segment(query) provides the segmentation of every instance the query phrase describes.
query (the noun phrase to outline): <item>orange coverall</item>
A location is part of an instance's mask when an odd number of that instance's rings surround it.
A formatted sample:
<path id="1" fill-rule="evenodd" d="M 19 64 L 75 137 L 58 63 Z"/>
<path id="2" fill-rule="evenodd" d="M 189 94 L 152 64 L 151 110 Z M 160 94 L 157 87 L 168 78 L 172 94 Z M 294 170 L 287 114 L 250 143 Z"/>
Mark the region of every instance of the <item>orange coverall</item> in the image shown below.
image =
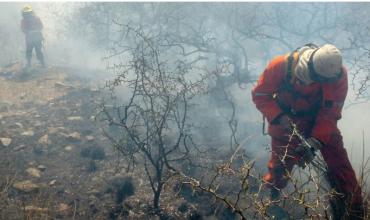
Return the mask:
<path id="1" fill-rule="evenodd" d="M 361 190 L 356 179 L 355 173 L 351 165 L 346 151 L 343 145 L 342 136 L 337 126 L 337 122 L 341 117 L 341 112 L 347 93 L 348 87 L 347 70 L 342 66 L 342 77 L 336 81 L 331 83 L 313 83 L 309 85 L 302 85 L 298 83 L 294 83 L 294 76 L 290 84 L 290 89 L 287 89 L 285 82 L 287 73 L 287 56 L 279 56 L 272 60 L 259 78 L 257 84 L 252 91 L 252 95 L 253 101 L 258 109 L 266 118 L 269 123 L 268 132 L 272 139 L 272 151 L 271 158 L 268 164 L 269 172 L 264 176 L 264 180 L 272 184 L 276 187 L 280 189 L 284 188 L 287 184 L 286 171 L 290 172 L 299 159 L 294 150 L 294 149 L 300 142 L 294 138 L 289 142 L 290 134 L 279 125 L 277 118 L 283 114 L 286 114 L 296 123 L 299 130 L 305 137 L 313 137 L 321 141 L 324 147 L 320 150 L 328 166 L 330 178 L 334 180 L 336 190 L 348 196 L 350 196 L 353 204 L 362 204 Z M 283 159 L 286 152 L 289 155 Z"/>

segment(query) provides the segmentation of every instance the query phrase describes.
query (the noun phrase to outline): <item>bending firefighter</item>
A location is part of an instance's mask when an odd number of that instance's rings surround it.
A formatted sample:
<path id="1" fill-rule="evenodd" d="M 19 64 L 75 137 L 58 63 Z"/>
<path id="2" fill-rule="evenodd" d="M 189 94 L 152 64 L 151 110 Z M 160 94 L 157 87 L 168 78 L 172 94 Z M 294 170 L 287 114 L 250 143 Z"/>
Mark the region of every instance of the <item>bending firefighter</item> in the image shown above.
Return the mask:
<path id="1" fill-rule="evenodd" d="M 295 124 L 297 128 L 315 150 L 320 150 L 328 167 L 327 175 L 331 186 L 342 195 L 336 198 L 336 203 L 342 204 L 340 208 L 333 208 L 334 219 L 363 219 L 364 214 L 361 190 L 343 144 L 342 136 L 337 126 L 337 122 L 341 117 L 341 111 L 347 94 L 348 86 L 347 72 L 342 63 L 341 53 L 335 46 L 327 44 L 319 48 L 311 43 L 285 56 L 278 56 L 272 60 L 259 78 L 257 84 L 252 91 L 252 98 L 257 107 L 262 113 L 269 123 L 268 132 L 272 139 L 272 153 L 268 166 L 269 172 L 263 177 L 271 189 L 272 200 L 280 197 L 280 190 L 287 186 L 288 176 L 294 165 L 302 164 L 302 160 L 307 163 L 314 158 L 314 152 L 308 151 L 303 154 L 300 149 L 301 141 L 296 137 L 292 136 L 291 122 Z"/>
<path id="2" fill-rule="evenodd" d="M 21 28 L 23 32 L 25 35 L 26 49 L 27 67 L 31 67 L 31 61 L 33 49 L 35 48 L 36 54 L 37 57 L 40 63 L 43 67 L 45 66 L 44 59 L 42 51 L 43 36 L 42 33 L 43 25 L 39 17 L 36 16 L 33 11 L 31 7 L 32 6 L 27 6 L 23 8 L 22 13 L 23 18 L 21 22 Z"/>

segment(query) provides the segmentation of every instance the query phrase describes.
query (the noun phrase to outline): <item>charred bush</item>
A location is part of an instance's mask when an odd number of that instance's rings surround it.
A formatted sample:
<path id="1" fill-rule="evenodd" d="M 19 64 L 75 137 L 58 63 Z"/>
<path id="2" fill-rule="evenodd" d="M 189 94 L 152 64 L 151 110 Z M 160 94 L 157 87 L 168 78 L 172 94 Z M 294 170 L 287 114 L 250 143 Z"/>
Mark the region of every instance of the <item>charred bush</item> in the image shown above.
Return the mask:
<path id="1" fill-rule="evenodd" d="M 108 216 L 110 220 L 112 220 L 116 219 L 121 216 L 127 216 L 128 214 L 128 208 L 122 205 L 122 202 L 128 197 L 135 194 L 135 188 L 133 182 L 132 177 L 115 177 L 109 181 L 106 191 L 108 193 L 110 193 L 114 195 L 116 204 L 109 212 Z"/>
<path id="2" fill-rule="evenodd" d="M 194 211 L 190 213 L 188 217 L 188 220 L 203 220 L 203 218 L 201 214 L 195 211 Z"/>
<path id="3" fill-rule="evenodd" d="M 134 195 L 135 191 L 135 187 L 134 186 L 132 177 L 116 177 L 109 181 L 109 184 L 106 190 L 107 193 L 113 193 L 115 196 L 115 200 L 116 204 L 120 204 L 128 197 Z"/>
<path id="4" fill-rule="evenodd" d="M 127 42 L 119 45 L 113 49 L 123 52 L 111 54 L 106 58 L 114 63 L 118 61 L 125 65 L 113 65 L 108 68 L 119 74 L 112 80 L 108 81 L 105 89 L 109 92 L 109 96 L 100 104 L 100 111 L 97 118 L 109 126 L 113 126 L 119 129 L 121 135 L 115 139 L 117 130 L 110 135 L 109 129 L 104 129 L 105 134 L 113 145 L 130 164 L 142 163 L 145 169 L 145 173 L 153 193 L 153 209 L 158 209 L 160 205 L 160 198 L 165 184 L 171 175 L 165 175 L 169 172 L 174 172 L 176 166 L 182 162 L 189 159 L 195 151 L 196 146 L 192 139 L 191 129 L 194 125 L 190 120 L 189 110 L 194 107 L 195 98 L 207 91 L 206 79 L 210 73 L 202 68 L 201 59 L 189 61 L 177 44 L 168 44 L 168 39 L 164 38 L 154 30 L 139 26 L 131 26 L 131 24 L 121 24 L 120 30 L 124 30 Z M 121 96 L 122 87 L 129 91 L 127 95 Z M 127 138 L 132 142 L 122 143 L 122 138 Z M 194 69 L 199 70 L 198 74 L 194 77 Z M 119 60 L 124 56 L 125 60 Z"/>
<path id="5" fill-rule="evenodd" d="M 185 202 L 181 203 L 182 204 L 178 207 L 178 211 L 182 213 L 183 213 L 187 212 L 189 208 L 187 203 Z"/>
<path id="6" fill-rule="evenodd" d="M 38 146 L 34 146 L 36 147 L 33 147 L 33 153 L 37 155 L 42 155 L 43 153 L 43 151 L 42 147 Z"/>
<path id="7" fill-rule="evenodd" d="M 117 217 L 123 216 L 127 216 L 129 213 L 127 209 L 123 206 L 122 205 L 118 205 L 109 210 L 108 219 L 110 220 L 114 220 L 119 218 Z"/>
<path id="8" fill-rule="evenodd" d="M 97 171 L 98 168 L 96 162 L 94 160 L 90 160 L 87 165 L 87 171 L 89 172 L 93 172 Z"/>
<path id="9" fill-rule="evenodd" d="M 191 203 L 201 203 L 205 201 L 206 199 L 212 197 L 201 191 L 187 184 L 177 183 L 173 188 L 174 191 L 176 192 L 187 201 Z"/>
<path id="10" fill-rule="evenodd" d="M 98 146 L 89 146 L 91 147 L 87 147 L 81 150 L 80 155 L 82 157 L 89 158 L 95 160 L 102 160 L 106 157 L 104 149 Z"/>
<path id="11" fill-rule="evenodd" d="M 235 213 L 229 208 L 224 206 L 224 207 L 221 208 L 217 214 L 216 212 L 216 216 L 221 219 L 226 219 L 230 220 L 237 219 L 237 217 Z"/>

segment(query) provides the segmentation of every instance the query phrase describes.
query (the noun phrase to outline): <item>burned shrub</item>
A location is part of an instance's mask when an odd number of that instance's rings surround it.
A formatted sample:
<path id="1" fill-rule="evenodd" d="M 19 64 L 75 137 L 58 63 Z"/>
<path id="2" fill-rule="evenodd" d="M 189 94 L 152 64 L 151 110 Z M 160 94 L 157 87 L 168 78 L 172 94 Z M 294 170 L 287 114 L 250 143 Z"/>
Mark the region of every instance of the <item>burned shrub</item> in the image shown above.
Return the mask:
<path id="1" fill-rule="evenodd" d="M 42 155 L 43 154 L 43 150 L 42 147 L 38 146 L 34 146 L 33 149 L 33 153 L 37 155 Z"/>
<path id="2" fill-rule="evenodd" d="M 132 165 L 140 163 L 144 166 L 145 174 L 153 193 L 153 208 L 158 211 L 160 207 L 160 198 L 165 184 L 172 175 L 166 174 L 177 172 L 175 167 L 182 162 L 191 158 L 195 145 L 192 141 L 192 135 L 191 128 L 193 124 L 190 120 L 189 112 L 193 107 L 193 101 L 207 90 L 206 79 L 209 75 L 208 71 L 203 71 L 200 59 L 189 61 L 182 53 L 177 44 L 168 44 L 168 40 L 154 31 L 145 27 L 122 24 L 121 28 L 125 34 L 127 41 L 114 49 L 122 51 L 106 58 L 114 63 L 118 61 L 124 65 L 113 65 L 108 68 L 119 74 L 112 80 L 107 82 L 106 89 L 110 95 L 100 104 L 100 111 L 97 118 L 108 126 L 117 128 L 112 130 L 120 132 L 119 137 L 115 139 L 115 131 L 111 135 L 107 129 L 103 129 L 106 135 L 116 150 Z M 126 137 L 132 141 L 127 144 L 119 140 Z M 128 91 L 127 95 L 121 96 L 121 92 L 123 88 Z M 196 68 L 198 76 L 193 76 Z M 125 60 L 118 60 L 124 56 Z"/>
<path id="3" fill-rule="evenodd" d="M 237 219 L 237 216 L 235 212 L 233 212 L 233 210 L 229 208 L 224 205 L 225 206 L 221 207 L 217 213 L 215 213 L 218 218 L 222 219 L 226 219 L 230 220 Z"/>
<path id="4" fill-rule="evenodd" d="M 188 202 L 193 203 L 203 203 L 205 200 L 210 199 L 211 199 L 211 196 L 196 188 L 194 188 L 190 185 L 188 184 L 178 183 L 173 187 L 173 191 L 179 195 L 183 198 Z"/>
<path id="5" fill-rule="evenodd" d="M 116 205 L 118 206 L 113 207 L 109 210 L 108 217 L 109 220 L 114 220 L 119 218 L 117 217 L 123 216 L 127 216 L 129 213 L 127 209 L 121 205 Z"/>
<path id="6" fill-rule="evenodd" d="M 115 177 L 109 181 L 106 191 L 107 193 L 111 193 L 115 195 L 115 200 L 116 204 L 120 204 L 128 197 L 134 195 L 135 191 L 135 187 L 134 186 L 132 177 Z"/>
<path id="7" fill-rule="evenodd" d="M 90 160 L 89 163 L 88 163 L 86 168 L 88 172 L 93 172 L 97 171 L 98 168 L 96 162 L 94 160 Z"/>
<path id="8" fill-rule="evenodd" d="M 184 213 L 188 211 L 189 209 L 188 204 L 185 202 L 181 203 L 181 204 L 178 208 L 178 210 L 179 212 Z"/>
<path id="9" fill-rule="evenodd" d="M 95 160 L 102 160 L 106 157 L 104 149 L 98 146 L 91 146 L 89 147 L 83 148 L 80 153 L 80 156 L 83 157 L 89 158 Z"/>
<path id="10" fill-rule="evenodd" d="M 203 218 L 201 214 L 195 211 L 193 212 L 191 212 L 188 217 L 188 220 L 202 220 Z"/>

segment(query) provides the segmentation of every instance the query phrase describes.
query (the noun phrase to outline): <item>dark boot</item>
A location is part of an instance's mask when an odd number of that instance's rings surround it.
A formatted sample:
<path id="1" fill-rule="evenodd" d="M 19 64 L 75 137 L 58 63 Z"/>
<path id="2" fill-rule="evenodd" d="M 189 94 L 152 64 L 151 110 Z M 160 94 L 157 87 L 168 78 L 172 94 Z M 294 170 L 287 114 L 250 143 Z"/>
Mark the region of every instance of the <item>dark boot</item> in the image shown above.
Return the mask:
<path id="1" fill-rule="evenodd" d="M 42 43 L 41 41 L 35 44 L 37 45 L 35 47 L 36 55 L 42 67 L 45 67 L 45 63 L 44 58 L 42 51 Z"/>
<path id="2" fill-rule="evenodd" d="M 361 220 L 365 219 L 365 212 L 364 207 L 362 203 L 357 204 L 355 203 L 350 204 L 348 197 L 342 196 L 336 196 L 335 198 L 331 199 L 330 203 L 332 211 L 333 216 L 333 220 Z"/>
<path id="3" fill-rule="evenodd" d="M 275 204 L 274 204 L 270 206 L 269 206 L 266 211 L 268 216 L 272 219 L 281 220 L 290 220 L 291 218 L 288 212 L 281 207 Z"/>
<path id="4" fill-rule="evenodd" d="M 350 220 L 361 220 L 365 219 L 365 213 L 364 209 L 363 204 L 352 204 L 350 208 L 349 207 L 348 215 L 347 219 Z"/>
<path id="5" fill-rule="evenodd" d="M 334 198 L 330 199 L 330 203 L 332 214 L 333 220 L 344 220 L 344 218 L 346 213 L 346 209 L 345 200 L 343 198 L 339 198 L 335 196 Z"/>
<path id="6" fill-rule="evenodd" d="M 279 200 L 281 195 L 280 190 L 274 187 L 272 187 L 270 191 L 270 197 L 272 201 L 277 201 Z"/>
<path id="7" fill-rule="evenodd" d="M 31 67 L 31 61 L 32 57 L 33 45 L 29 43 L 27 43 L 26 48 L 26 52 L 27 66 L 26 66 L 27 68 Z"/>

